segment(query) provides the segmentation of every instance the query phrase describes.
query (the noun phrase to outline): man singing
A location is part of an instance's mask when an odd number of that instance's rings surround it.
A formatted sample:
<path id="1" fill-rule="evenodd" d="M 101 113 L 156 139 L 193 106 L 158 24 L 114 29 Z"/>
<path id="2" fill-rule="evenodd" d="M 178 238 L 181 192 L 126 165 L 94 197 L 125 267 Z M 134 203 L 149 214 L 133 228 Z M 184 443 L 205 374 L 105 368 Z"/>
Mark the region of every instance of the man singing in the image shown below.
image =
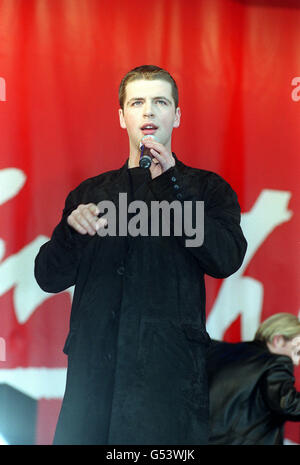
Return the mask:
<path id="1" fill-rule="evenodd" d="M 225 278 L 238 270 L 242 263 L 247 245 L 240 227 L 240 209 L 236 195 L 227 182 L 215 173 L 186 166 L 171 152 L 172 129 L 179 127 L 181 114 L 178 104 L 178 90 L 174 80 L 168 72 L 156 66 L 146 65 L 131 70 L 122 80 L 119 91 L 119 116 L 121 128 L 127 130 L 129 141 L 129 158 L 121 168 L 87 179 L 68 195 L 60 222 L 54 230 L 50 241 L 41 247 L 35 263 L 35 276 L 41 288 L 47 292 L 60 292 L 75 284 L 69 331 L 64 350 L 68 357 L 68 367 L 66 389 L 54 440 L 54 444 L 206 444 L 208 440 L 208 393 L 206 367 L 206 349 L 210 340 L 205 328 L 205 273 L 216 278 Z M 204 239 L 201 246 L 187 246 L 185 230 L 181 235 L 111 235 L 99 234 L 108 226 L 106 216 L 100 216 L 99 202 L 112 201 L 118 209 L 119 193 L 126 193 L 129 201 L 140 200 L 150 206 L 153 201 L 190 202 L 194 219 L 196 202 L 204 202 Z M 141 139 L 153 159 L 149 169 L 139 166 L 141 154 L 140 145 Z"/>

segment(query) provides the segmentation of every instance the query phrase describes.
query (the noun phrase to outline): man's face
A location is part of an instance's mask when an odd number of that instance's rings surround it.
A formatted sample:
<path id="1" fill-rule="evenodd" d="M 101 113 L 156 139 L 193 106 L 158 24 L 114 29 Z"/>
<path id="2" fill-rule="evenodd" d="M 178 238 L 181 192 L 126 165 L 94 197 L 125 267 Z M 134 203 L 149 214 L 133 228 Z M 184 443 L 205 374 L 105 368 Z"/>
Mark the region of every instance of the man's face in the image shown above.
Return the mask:
<path id="1" fill-rule="evenodd" d="M 300 361 L 300 334 L 289 341 L 288 342 L 288 349 L 290 353 L 290 357 L 291 357 L 294 364 L 295 365 L 299 365 Z"/>
<path id="2" fill-rule="evenodd" d="M 176 109 L 172 95 L 171 83 L 159 79 L 155 80 L 148 80 L 140 79 L 128 83 L 126 87 L 126 92 L 124 104 L 124 110 L 119 109 L 120 124 L 122 128 L 127 129 L 130 143 L 130 150 L 139 151 L 139 144 L 143 136 L 150 135 L 154 135 L 158 141 L 171 150 L 171 141 L 172 131 L 174 127 L 178 127 L 180 123 L 180 108 Z"/>
<path id="3" fill-rule="evenodd" d="M 291 339 L 287 341 L 282 335 L 275 335 L 272 342 L 267 344 L 271 352 L 281 355 L 285 355 L 291 358 L 294 365 L 300 365 L 300 334 Z"/>

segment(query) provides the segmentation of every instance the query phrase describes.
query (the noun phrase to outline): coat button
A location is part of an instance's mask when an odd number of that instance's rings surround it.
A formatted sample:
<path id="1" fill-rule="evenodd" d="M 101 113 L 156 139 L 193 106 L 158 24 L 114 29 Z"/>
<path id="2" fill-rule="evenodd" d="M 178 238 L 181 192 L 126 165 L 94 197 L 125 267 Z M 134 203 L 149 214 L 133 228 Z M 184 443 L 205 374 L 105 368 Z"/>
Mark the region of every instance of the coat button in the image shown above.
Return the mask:
<path id="1" fill-rule="evenodd" d="M 173 186 L 175 190 L 178 190 L 179 189 L 179 185 L 178 184 L 174 184 L 174 186 Z"/>
<path id="2" fill-rule="evenodd" d="M 108 354 L 104 355 L 104 360 L 109 361 L 111 361 L 112 358 L 112 354 L 110 353 L 106 353 Z"/>
<path id="3" fill-rule="evenodd" d="M 178 193 L 176 196 L 178 200 L 181 200 L 183 197 L 181 193 Z"/>
<path id="4" fill-rule="evenodd" d="M 117 270 L 117 272 L 119 275 L 123 275 L 125 271 L 125 267 L 124 266 L 120 266 Z"/>
<path id="5" fill-rule="evenodd" d="M 176 182 L 176 177 L 174 176 L 172 176 L 171 180 L 173 181 L 171 182 Z"/>

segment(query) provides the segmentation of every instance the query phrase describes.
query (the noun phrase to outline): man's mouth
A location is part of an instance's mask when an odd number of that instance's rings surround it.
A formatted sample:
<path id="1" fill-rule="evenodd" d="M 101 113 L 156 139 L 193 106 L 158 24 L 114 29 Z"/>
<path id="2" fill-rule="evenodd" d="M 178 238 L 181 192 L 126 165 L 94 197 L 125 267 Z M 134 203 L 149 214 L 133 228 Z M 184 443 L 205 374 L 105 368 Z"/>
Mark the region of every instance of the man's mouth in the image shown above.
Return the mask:
<path id="1" fill-rule="evenodd" d="M 147 123 L 149 124 L 145 124 L 141 127 L 141 131 L 142 131 L 144 135 L 153 135 L 155 133 L 158 128 L 157 126 L 151 123 Z"/>

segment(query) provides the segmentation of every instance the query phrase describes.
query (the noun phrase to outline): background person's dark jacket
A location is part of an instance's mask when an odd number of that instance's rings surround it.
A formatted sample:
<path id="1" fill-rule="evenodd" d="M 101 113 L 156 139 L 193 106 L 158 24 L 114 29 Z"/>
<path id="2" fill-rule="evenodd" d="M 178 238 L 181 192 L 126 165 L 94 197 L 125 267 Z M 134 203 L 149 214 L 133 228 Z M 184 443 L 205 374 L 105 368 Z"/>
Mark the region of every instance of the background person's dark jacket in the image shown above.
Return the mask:
<path id="1" fill-rule="evenodd" d="M 240 267 L 246 250 L 246 242 L 240 228 L 240 210 L 235 193 L 221 177 L 211 172 L 189 168 L 177 160 L 176 165 L 152 181 L 149 171 L 139 168 L 127 169 L 127 162 L 121 169 L 105 173 L 85 181 L 68 196 L 60 225 L 55 228 L 51 240 L 42 246 L 36 259 L 35 274 L 40 287 L 48 292 L 59 292 L 75 284 L 69 335 L 64 349 L 68 356 L 67 385 L 55 438 L 55 444 L 193 444 L 206 443 L 208 438 L 208 394 L 205 364 L 205 352 L 209 338 L 205 328 L 205 301 L 204 272 L 220 279 L 229 275 Z M 116 237 L 82 236 L 66 224 L 67 217 L 79 204 L 109 200 L 118 205 L 119 192 L 128 193 L 128 203 L 134 199 L 148 201 L 155 200 L 205 200 L 205 237 L 203 246 L 190 249 L 184 246 L 185 237 Z"/>
<path id="2" fill-rule="evenodd" d="M 264 343 L 256 341 L 233 343 L 213 341 L 208 352 L 208 368 L 210 399 L 210 444 L 247 445 L 270 445 L 283 443 L 283 429 L 285 421 L 300 421 L 300 392 L 296 392 L 292 360 L 287 356 L 272 354 Z"/>

